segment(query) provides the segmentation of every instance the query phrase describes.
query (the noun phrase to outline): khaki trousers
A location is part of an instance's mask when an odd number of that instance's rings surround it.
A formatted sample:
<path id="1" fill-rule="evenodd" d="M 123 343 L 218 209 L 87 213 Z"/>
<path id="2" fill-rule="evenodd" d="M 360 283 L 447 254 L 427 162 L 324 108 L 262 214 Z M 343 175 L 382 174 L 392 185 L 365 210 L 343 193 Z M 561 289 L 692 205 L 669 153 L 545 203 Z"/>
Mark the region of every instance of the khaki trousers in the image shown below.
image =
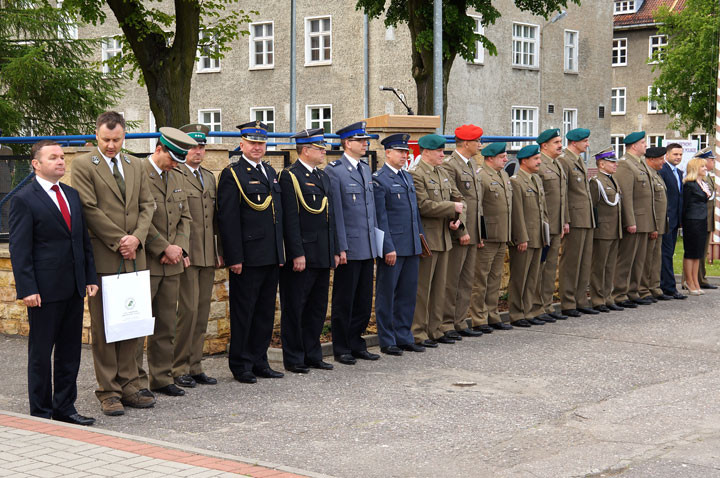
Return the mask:
<path id="1" fill-rule="evenodd" d="M 555 287 L 558 265 L 558 256 L 561 243 L 561 234 L 551 235 L 551 240 L 545 261 L 540 267 L 540 281 L 538 285 L 539 291 L 537 301 L 534 305 L 536 309 L 542 310 L 539 315 L 543 313 L 552 313 L 555 311 L 553 307 L 553 295 L 555 291 Z"/>
<path id="2" fill-rule="evenodd" d="M 614 304 L 612 297 L 613 287 L 619 242 L 619 239 L 610 240 L 600 239 L 593 239 L 592 262 L 592 266 L 590 282 L 591 305 L 595 307 L 602 305 L 609 305 Z"/>
<path id="3" fill-rule="evenodd" d="M 648 237 L 648 243 L 644 267 L 639 290 L 639 294 L 641 298 L 653 297 L 663 294 L 660 284 L 660 278 L 662 258 L 662 237 L 660 234 L 654 241 Z"/>
<path id="4" fill-rule="evenodd" d="M 569 234 L 562 238 L 562 248 L 563 252 L 559 262 L 559 292 L 561 304 L 561 310 L 575 309 L 579 307 L 589 307 L 589 301 L 587 294 L 591 271 L 593 236 L 593 228 L 571 228 Z"/>
<path id="5" fill-rule="evenodd" d="M 139 376 L 140 388 L 158 389 L 174 383 L 171 373 L 173 358 L 173 344 L 179 287 L 181 273 L 171 276 L 151 276 L 152 311 L 155 317 L 155 325 L 153 335 L 147 337 L 147 349 L 148 373 L 143 368 L 143 339 L 138 340 L 136 351 L 136 359 Z"/>
<path id="6" fill-rule="evenodd" d="M 452 249 L 448 253 L 447 278 L 445 296 L 445 308 L 443 314 L 442 332 L 465 330 L 468 326 L 467 321 L 476 269 L 477 244 L 463 245 L 454 242 Z"/>
<path id="7" fill-rule="evenodd" d="M 418 286 L 416 298 L 416 305 L 411 330 L 416 343 L 429 339 L 437 339 L 444 335 L 442 327 L 445 288 L 448 262 L 448 251 L 432 251 L 432 256 L 420 259 Z"/>
<path id="8" fill-rule="evenodd" d="M 613 302 L 619 302 L 639 298 L 638 293 L 639 281 L 644 265 L 647 247 L 647 233 L 636 233 L 634 234 L 626 233 L 620 241 L 618 252 L 618 256 L 615 273 L 613 293 Z"/>
<path id="9" fill-rule="evenodd" d="M 104 325 L 102 298 L 102 277 L 114 274 L 98 274 L 99 289 L 95 296 L 87 298 L 91 320 L 92 349 L 94 366 L 98 387 L 95 392 L 96 396 L 101 402 L 106 399 L 112 397 L 124 398 L 135 394 L 139 389 L 137 364 L 134 358 L 139 339 L 132 339 L 106 344 Z"/>
<path id="10" fill-rule="evenodd" d="M 707 260 L 708 251 L 712 236 L 713 232 L 709 232 L 706 239 L 703 257 L 700 261 L 699 265 L 698 274 L 698 281 L 699 285 L 706 285 L 709 283 L 706 278 L 706 273 L 705 264 Z"/>
<path id="11" fill-rule="evenodd" d="M 198 375 L 203 373 L 201 362 L 203 351 L 204 339 L 209 317 L 211 298 L 215 274 L 215 267 L 200 267 L 191 265 L 180 276 L 179 294 L 172 371 L 172 377 L 178 377 L 184 375 Z"/>
<path id="12" fill-rule="evenodd" d="M 498 310 L 499 292 L 507 247 L 505 242 L 485 242 L 485 246 L 477 251 L 474 282 L 472 290 L 470 309 L 473 327 L 477 326 L 502 322 Z"/>
<path id="13" fill-rule="evenodd" d="M 523 319 L 529 319 L 541 314 L 535 303 L 537 302 L 538 280 L 540 276 L 540 263 L 542 248 L 529 248 L 524 252 L 519 252 L 516 247 L 510 247 L 510 281 L 508 291 L 509 317 L 511 323 Z"/>
<path id="14" fill-rule="evenodd" d="M 638 236 L 636 253 L 633 261 L 627 295 L 630 300 L 640 299 L 640 285 L 645 267 L 645 261 L 648 249 L 649 233 L 635 233 Z"/>

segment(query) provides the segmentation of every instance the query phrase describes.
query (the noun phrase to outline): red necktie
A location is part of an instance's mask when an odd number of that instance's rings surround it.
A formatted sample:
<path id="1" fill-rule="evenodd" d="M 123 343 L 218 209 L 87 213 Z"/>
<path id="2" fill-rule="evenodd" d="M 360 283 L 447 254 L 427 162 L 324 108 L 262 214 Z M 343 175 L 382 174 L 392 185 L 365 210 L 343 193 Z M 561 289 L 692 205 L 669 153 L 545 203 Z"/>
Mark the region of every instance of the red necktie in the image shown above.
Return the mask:
<path id="1" fill-rule="evenodd" d="M 71 230 L 71 219 L 69 210 L 66 202 L 61 193 L 58 185 L 52 185 L 51 190 L 55 191 L 57 200 L 60 208 L 61 213 L 67 225 L 69 230 Z"/>

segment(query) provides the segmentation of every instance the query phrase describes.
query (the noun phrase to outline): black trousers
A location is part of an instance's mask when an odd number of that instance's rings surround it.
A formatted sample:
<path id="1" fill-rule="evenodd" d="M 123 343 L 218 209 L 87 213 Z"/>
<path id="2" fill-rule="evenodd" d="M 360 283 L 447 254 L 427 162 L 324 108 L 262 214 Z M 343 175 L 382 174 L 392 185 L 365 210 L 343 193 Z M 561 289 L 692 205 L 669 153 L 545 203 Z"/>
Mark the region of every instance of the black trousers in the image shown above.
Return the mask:
<path id="1" fill-rule="evenodd" d="M 661 284 L 661 290 L 666 294 L 671 295 L 678 292 L 676 286 L 676 281 L 673 268 L 673 259 L 678 233 L 678 228 L 675 228 L 662 235 L 662 247 Z"/>
<path id="2" fill-rule="evenodd" d="M 279 267 L 275 265 L 252 267 L 243 266 L 242 274 L 235 274 L 229 271 L 229 284 L 230 326 L 231 330 L 229 360 L 229 367 L 234 375 L 268 367 L 267 352 L 272 336 L 279 274 Z"/>
<path id="3" fill-rule="evenodd" d="M 374 259 L 349 261 L 345 264 L 337 267 L 334 274 L 332 301 L 331 321 L 333 345 L 333 352 L 336 356 L 353 352 L 367 351 L 367 347 L 362 335 L 365 331 L 369 322 L 372 305 L 372 292 Z"/>
<path id="4" fill-rule="evenodd" d="M 28 307 L 28 317 L 30 325 L 28 347 L 28 391 L 31 415 L 44 418 L 55 416 L 66 416 L 77 413 L 74 404 L 77 397 L 77 378 L 81 356 L 82 325 L 83 315 L 83 298 L 76 293 L 68 300 L 53 302 L 42 302 L 41 307 Z"/>
<path id="5" fill-rule="evenodd" d="M 307 268 L 301 272 L 293 272 L 292 265 L 289 260 L 287 265 L 280 270 L 280 296 L 282 313 L 281 318 L 281 334 L 284 366 L 288 368 L 295 365 L 318 362 L 323 358 L 320 341 L 320 337 L 326 316 L 328 303 L 329 269 L 321 268 Z"/>

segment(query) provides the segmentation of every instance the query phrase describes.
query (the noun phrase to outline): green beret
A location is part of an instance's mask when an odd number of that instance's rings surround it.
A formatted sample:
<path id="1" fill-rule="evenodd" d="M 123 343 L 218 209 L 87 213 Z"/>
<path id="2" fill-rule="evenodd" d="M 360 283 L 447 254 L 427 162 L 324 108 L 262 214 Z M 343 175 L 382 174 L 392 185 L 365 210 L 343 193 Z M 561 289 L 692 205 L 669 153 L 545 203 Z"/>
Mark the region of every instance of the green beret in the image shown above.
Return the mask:
<path id="1" fill-rule="evenodd" d="M 524 159 L 529 158 L 536 155 L 540 153 L 539 145 L 527 145 L 520 150 L 517 154 L 518 161 Z"/>
<path id="2" fill-rule="evenodd" d="M 429 134 L 419 138 L 418 144 L 421 148 L 431 150 L 436 150 L 444 147 L 446 143 L 445 138 L 439 135 L 435 134 Z"/>
<path id="3" fill-rule="evenodd" d="M 560 136 L 560 130 L 556 128 L 552 129 L 548 129 L 542 132 L 538 136 L 536 140 L 537 144 L 542 144 L 556 137 Z"/>
<path id="4" fill-rule="evenodd" d="M 590 129 L 581 128 L 577 128 L 569 131 L 566 135 L 567 140 L 572 141 L 581 141 L 589 137 L 590 133 Z"/>
<path id="5" fill-rule="evenodd" d="M 634 132 L 626 136 L 623 141 L 625 145 L 630 145 L 635 143 L 639 141 L 645 137 L 645 133 L 644 131 L 640 131 L 638 132 Z"/>
<path id="6" fill-rule="evenodd" d="M 491 157 L 496 156 L 505 152 L 506 150 L 506 142 L 494 142 L 496 143 L 491 143 L 485 147 L 481 151 L 481 155 L 485 157 Z"/>

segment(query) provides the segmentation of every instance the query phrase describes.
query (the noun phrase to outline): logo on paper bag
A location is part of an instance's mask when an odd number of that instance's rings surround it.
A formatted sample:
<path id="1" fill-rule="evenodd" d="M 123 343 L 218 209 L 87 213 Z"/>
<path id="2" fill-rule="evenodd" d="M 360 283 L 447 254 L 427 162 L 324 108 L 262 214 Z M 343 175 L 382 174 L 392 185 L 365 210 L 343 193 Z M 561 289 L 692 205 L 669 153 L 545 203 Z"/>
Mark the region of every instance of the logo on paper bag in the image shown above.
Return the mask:
<path id="1" fill-rule="evenodd" d="M 125 302 L 125 307 L 127 310 L 131 310 L 135 308 L 136 304 L 136 302 L 134 298 L 132 297 L 128 298 L 127 298 Z"/>

